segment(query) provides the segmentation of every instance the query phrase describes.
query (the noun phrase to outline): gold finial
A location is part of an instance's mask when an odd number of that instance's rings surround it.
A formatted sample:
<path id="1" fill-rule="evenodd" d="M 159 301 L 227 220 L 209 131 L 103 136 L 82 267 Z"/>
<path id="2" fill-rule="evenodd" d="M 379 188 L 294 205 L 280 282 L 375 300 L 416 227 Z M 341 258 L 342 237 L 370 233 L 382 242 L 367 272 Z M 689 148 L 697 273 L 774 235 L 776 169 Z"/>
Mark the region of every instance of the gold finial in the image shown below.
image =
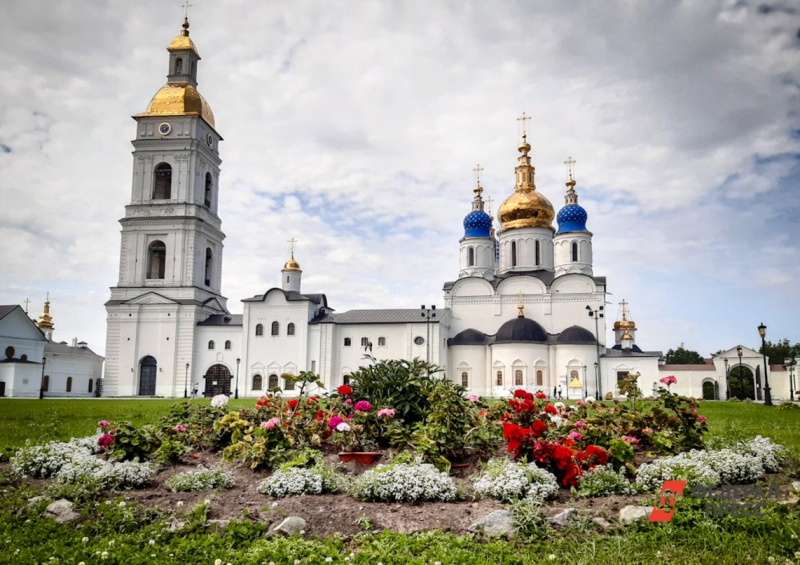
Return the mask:
<path id="1" fill-rule="evenodd" d="M 567 167 L 567 180 L 566 185 L 569 187 L 574 187 L 576 183 L 574 179 L 574 165 L 576 162 L 571 156 L 564 162 Z"/>
<path id="2" fill-rule="evenodd" d="M 41 329 L 47 329 L 51 330 L 54 329 L 53 321 L 50 315 L 50 309 L 49 292 L 47 292 L 47 298 L 44 304 L 44 312 L 40 318 L 37 325 Z"/>
<path id="3" fill-rule="evenodd" d="M 481 172 L 485 169 L 478 164 L 473 170 L 476 174 L 476 186 L 473 191 L 478 199 L 480 199 L 483 191 L 484 190 L 481 185 Z"/>
<path id="4" fill-rule="evenodd" d="M 189 28 L 188 16 L 190 7 L 194 6 L 187 1 L 183 6 L 185 17 L 182 27 L 183 29 L 181 33 L 182 36 L 188 36 L 189 34 L 188 28 Z"/>
<path id="5" fill-rule="evenodd" d="M 25 313 L 28 314 L 29 307 L 30 301 L 27 297 L 25 303 Z"/>
<path id="6" fill-rule="evenodd" d="M 523 153 L 525 157 L 530 150 L 531 146 L 527 141 L 527 136 L 526 121 L 531 120 L 530 116 L 526 116 L 525 112 L 523 111 L 521 116 L 516 120 L 522 122 L 522 141 L 518 147 L 519 152 Z M 520 157 L 521 160 L 524 157 Z"/>
<path id="7" fill-rule="evenodd" d="M 294 247 L 298 240 L 297 240 L 292 237 L 290 240 L 286 240 L 291 244 L 291 256 L 289 262 L 288 260 L 284 267 L 284 270 L 291 270 L 300 271 L 301 269 L 299 263 L 295 259 L 293 254 L 294 252 Z"/>
<path id="8" fill-rule="evenodd" d="M 521 290 L 517 293 L 519 298 L 518 311 L 518 317 L 524 317 L 523 291 Z"/>
<path id="9" fill-rule="evenodd" d="M 622 313 L 623 321 L 627 321 L 628 310 L 627 307 L 628 304 L 625 299 L 623 299 L 620 304 L 622 305 Z"/>
<path id="10" fill-rule="evenodd" d="M 622 320 L 618 321 L 614 323 L 614 330 L 625 330 L 621 339 L 632 339 L 627 331 L 636 329 L 635 323 L 631 320 L 629 318 L 630 313 L 627 307 L 629 303 L 624 298 L 620 303 L 622 307 Z M 628 338 L 624 336 L 628 334 Z"/>

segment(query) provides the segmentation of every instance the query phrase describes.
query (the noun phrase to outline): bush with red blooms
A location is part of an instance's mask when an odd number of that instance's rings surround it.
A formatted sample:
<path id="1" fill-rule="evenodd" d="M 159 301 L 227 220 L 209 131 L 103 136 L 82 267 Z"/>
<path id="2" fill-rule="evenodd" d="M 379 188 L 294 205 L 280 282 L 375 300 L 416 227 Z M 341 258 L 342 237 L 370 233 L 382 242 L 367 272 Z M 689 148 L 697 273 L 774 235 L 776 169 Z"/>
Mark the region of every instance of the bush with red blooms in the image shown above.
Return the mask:
<path id="1" fill-rule="evenodd" d="M 353 390 L 350 386 L 346 385 L 342 385 L 338 387 L 337 391 L 339 395 L 344 396 L 350 396 L 353 394 Z"/>
<path id="2" fill-rule="evenodd" d="M 568 438 L 560 442 L 543 440 L 535 442 L 533 452 L 534 457 L 539 464 L 554 473 L 564 487 L 576 487 L 579 479 L 585 469 L 590 469 L 597 465 L 604 465 L 608 462 L 609 456 L 608 452 L 601 447 L 590 445 L 583 450 L 578 449 L 573 441 Z"/>

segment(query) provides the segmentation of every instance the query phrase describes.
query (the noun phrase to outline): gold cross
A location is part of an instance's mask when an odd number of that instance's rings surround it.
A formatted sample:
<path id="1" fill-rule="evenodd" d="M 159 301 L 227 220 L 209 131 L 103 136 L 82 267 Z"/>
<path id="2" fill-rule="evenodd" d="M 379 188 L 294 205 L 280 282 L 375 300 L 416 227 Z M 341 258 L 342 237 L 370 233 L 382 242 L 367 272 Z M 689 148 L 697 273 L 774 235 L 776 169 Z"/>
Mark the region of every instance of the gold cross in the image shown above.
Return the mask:
<path id="1" fill-rule="evenodd" d="M 476 172 L 476 185 L 480 187 L 481 176 L 481 172 L 485 169 L 479 165 L 481 164 L 477 164 L 475 168 L 472 170 Z"/>
<path id="2" fill-rule="evenodd" d="M 30 300 L 26 298 L 25 305 L 25 312 L 27 315 L 28 311 L 30 302 Z"/>
<path id="3" fill-rule="evenodd" d="M 494 201 L 495 200 L 491 197 L 488 197 L 486 200 L 486 204 L 487 202 L 489 212 L 488 212 L 491 217 L 492 214 L 492 205 Z"/>
<path id="4" fill-rule="evenodd" d="M 286 240 L 291 244 L 291 252 L 293 258 L 294 244 L 298 242 L 298 240 L 297 240 L 292 237 L 290 240 Z"/>
<path id="5" fill-rule="evenodd" d="M 46 301 L 50 302 L 49 301 L 49 292 L 48 290 L 46 297 L 47 295 Z"/>
<path id="6" fill-rule="evenodd" d="M 526 116 L 526 114 L 523 110 L 521 117 L 518 117 L 517 120 L 522 122 L 522 135 L 523 139 L 526 139 L 526 121 L 531 119 L 530 116 Z"/>
<path id="7" fill-rule="evenodd" d="M 568 180 L 573 180 L 574 166 L 576 162 L 571 156 L 564 162 L 567 166 Z"/>
<path id="8" fill-rule="evenodd" d="M 621 303 L 623 310 L 622 309 L 623 320 L 626 320 L 626 317 L 628 313 L 627 306 L 628 303 L 623 299 Z"/>
<path id="9" fill-rule="evenodd" d="M 188 19 L 189 10 L 193 5 L 188 2 L 188 0 L 186 2 L 182 7 L 185 11 L 185 18 Z"/>

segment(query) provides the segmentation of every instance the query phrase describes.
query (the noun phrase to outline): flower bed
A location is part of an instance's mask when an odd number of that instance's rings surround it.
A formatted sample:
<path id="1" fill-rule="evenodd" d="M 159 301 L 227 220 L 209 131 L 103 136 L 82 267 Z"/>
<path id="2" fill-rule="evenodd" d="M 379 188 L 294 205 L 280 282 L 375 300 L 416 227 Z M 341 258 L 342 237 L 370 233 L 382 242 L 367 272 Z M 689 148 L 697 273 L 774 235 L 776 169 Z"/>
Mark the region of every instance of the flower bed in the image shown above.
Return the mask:
<path id="1" fill-rule="evenodd" d="M 506 502 L 524 498 L 529 498 L 541 502 L 555 495 L 559 489 L 556 477 L 546 470 L 538 467 L 534 464 L 527 464 L 514 462 L 506 458 L 494 458 L 487 463 L 484 471 L 473 479 L 475 491 L 481 495 Z"/>
<path id="2" fill-rule="evenodd" d="M 449 502 L 457 499 L 457 489 L 453 480 L 448 474 L 438 471 L 432 464 L 419 464 L 395 463 L 386 465 L 378 465 L 376 469 L 366 472 L 352 482 L 349 490 L 353 496 L 362 500 L 388 502 L 415 502 L 430 501 Z"/>
<path id="3" fill-rule="evenodd" d="M 235 485 L 235 479 L 233 474 L 220 468 L 212 468 L 208 469 L 201 465 L 194 470 L 174 475 L 165 482 L 168 489 L 174 492 L 186 492 L 218 488 L 229 489 Z"/>
<path id="4" fill-rule="evenodd" d="M 278 498 L 308 494 L 309 495 L 317 495 L 337 492 L 341 481 L 332 469 L 322 464 L 318 464 L 311 468 L 291 467 L 284 470 L 280 469 L 275 471 L 271 476 L 262 480 L 258 487 L 258 492 Z"/>

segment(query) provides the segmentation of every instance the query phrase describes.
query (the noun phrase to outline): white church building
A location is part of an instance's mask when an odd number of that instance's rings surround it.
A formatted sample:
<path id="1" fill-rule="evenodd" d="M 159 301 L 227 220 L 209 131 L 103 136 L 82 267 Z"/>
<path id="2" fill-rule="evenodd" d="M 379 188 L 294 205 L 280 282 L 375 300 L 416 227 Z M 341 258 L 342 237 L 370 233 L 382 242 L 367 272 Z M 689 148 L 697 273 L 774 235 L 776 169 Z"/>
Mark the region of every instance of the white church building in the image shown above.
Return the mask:
<path id="1" fill-rule="evenodd" d="M 509 195 L 498 211 L 499 231 L 484 205 L 480 180 L 464 223 L 464 236 L 460 241 L 460 269 L 454 281 L 444 283 L 444 307 L 436 310 L 403 309 L 335 311 L 323 293 L 303 290 L 301 268 L 293 253 L 280 272 L 280 285 L 243 299 L 243 314 L 231 314 L 222 291 L 223 232 L 217 204 L 224 193 L 219 181 L 221 136 L 209 105 L 196 88 L 200 56 L 184 21 L 182 33 L 170 43 L 167 82 L 155 95 L 144 112 L 135 115 L 132 195 L 122 220 L 119 278 L 107 304 L 107 341 L 104 396 L 182 396 L 198 382 L 200 393 L 210 395 L 238 390 L 239 396 L 258 396 L 275 387 L 294 393 L 280 375 L 305 371 L 318 373 L 329 391 L 346 381 L 347 375 L 365 363 L 365 347 L 377 358 L 422 358 L 442 367 L 447 377 L 482 395 L 504 395 L 517 388 L 555 392 L 568 399 L 617 393 L 617 380 L 630 372 L 639 372 L 644 392 L 665 373 L 659 368 L 660 351 L 643 351 L 635 344 L 636 327 L 623 305 L 623 319 L 614 323 L 614 344 L 606 344 L 607 280 L 594 274 L 591 233 L 571 173 L 566 184 L 565 203 L 556 216 L 552 203 L 537 189 L 526 135 L 519 144 L 514 184 L 509 177 Z"/>

